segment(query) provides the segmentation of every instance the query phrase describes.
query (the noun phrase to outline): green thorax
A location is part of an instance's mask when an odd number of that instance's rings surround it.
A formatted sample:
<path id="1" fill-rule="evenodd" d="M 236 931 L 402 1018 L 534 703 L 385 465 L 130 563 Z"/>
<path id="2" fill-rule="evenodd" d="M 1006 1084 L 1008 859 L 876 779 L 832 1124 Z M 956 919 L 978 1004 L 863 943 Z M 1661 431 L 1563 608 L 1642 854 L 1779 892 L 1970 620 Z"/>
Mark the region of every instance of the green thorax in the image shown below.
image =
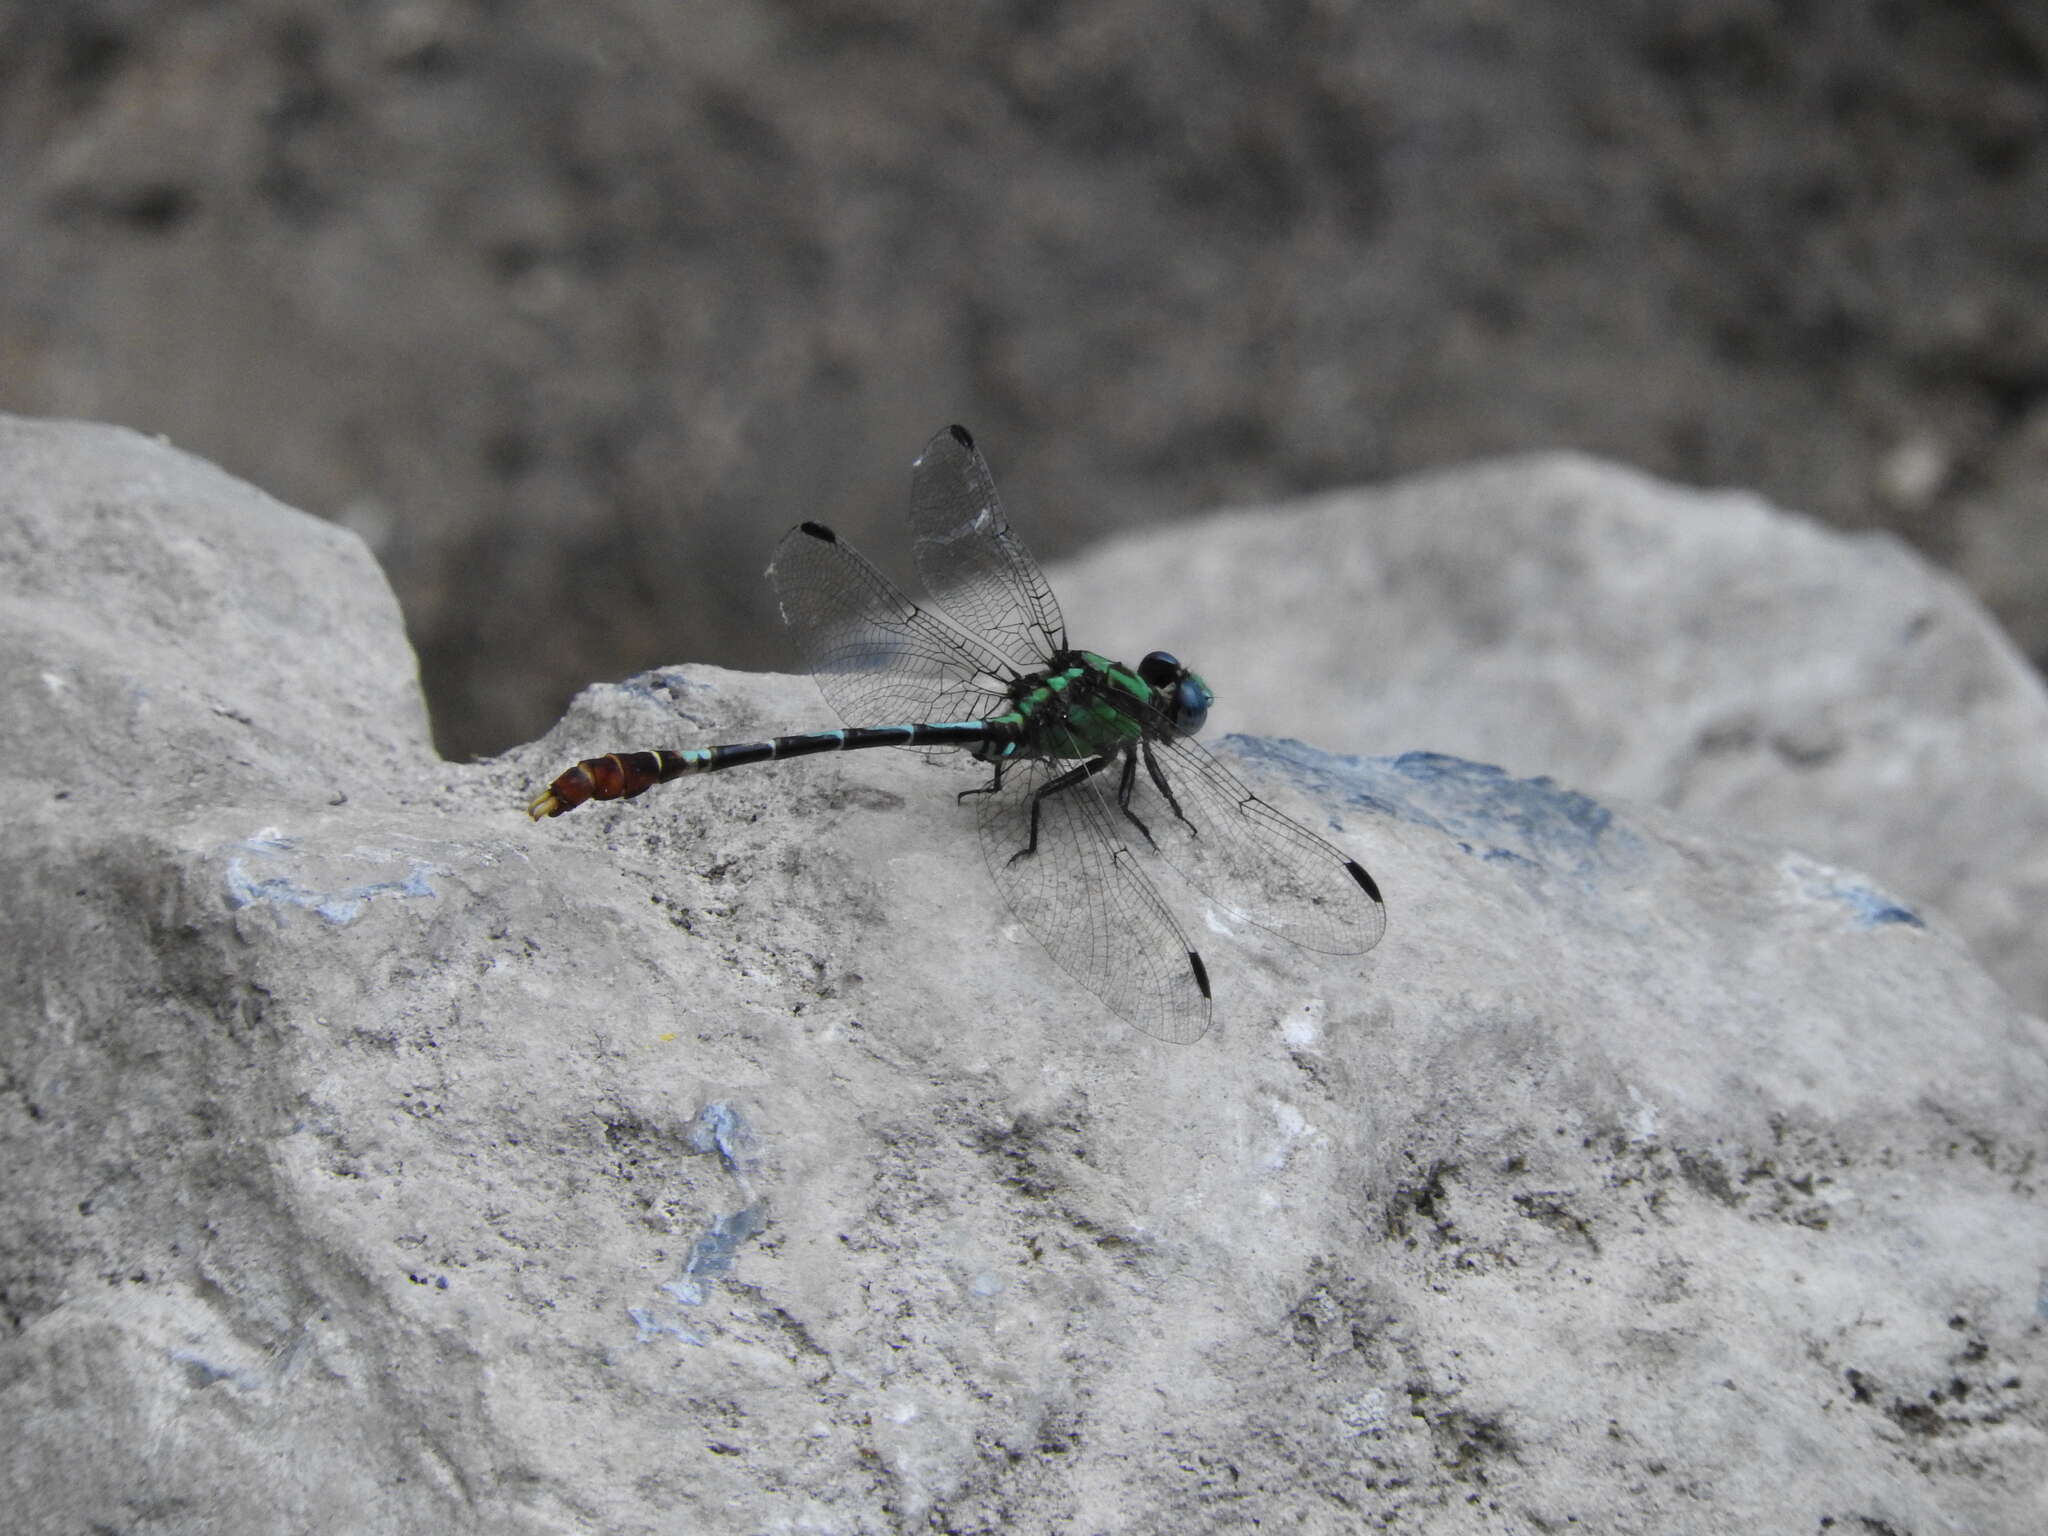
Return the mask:
<path id="1" fill-rule="evenodd" d="M 993 718 L 993 722 L 1024 726 L 1023 739 L 1004 755 L 1022 758 L 1102 755 L 1134 743 L 1145 735 L 1144 721 L 1158 707 L 1154 691 L 1135 671 L 1106 657 L 1087 651 L 1063 651 L 1054 657 L 1051 669 L 1020 680 L 1013 686 L 1011 710 Z"/>

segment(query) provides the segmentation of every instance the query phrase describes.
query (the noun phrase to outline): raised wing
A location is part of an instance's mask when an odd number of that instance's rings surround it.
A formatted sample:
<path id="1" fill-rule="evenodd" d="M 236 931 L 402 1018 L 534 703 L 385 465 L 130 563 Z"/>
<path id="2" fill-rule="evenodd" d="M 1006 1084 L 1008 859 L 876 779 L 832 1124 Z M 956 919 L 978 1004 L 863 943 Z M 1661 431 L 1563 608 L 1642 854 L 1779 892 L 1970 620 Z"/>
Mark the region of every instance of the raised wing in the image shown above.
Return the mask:
<path id="1" fill-rule="evenodd" d="M 1096 789 L 1101 779 L 1076 781 L 1039 799 L 1039 792 L 1065 774 L 1085 770 L 1085 760 L 1069 757 L 1019 761 L 1009 765 L 1001 788 L 979 798 L 981 840 L 988 867 L 1009 908 L 1061 966 L 1121 1018 L 1148 1034 L 1173 1043 L 1192 1043 L 1209 1028 L 1212 1010 L 1205 971 L 1152 881 L 1118 833 L 1116 813 Z M 1033 802 L 1039 806 L 1036 850 L 1029 853 Z"/>
<path id="2" fill-rule="evenodd" d="M 915 604 L 881 572 L 823 525 L 806 522 L 792 529 L 779 544 L 768 573 L 776 589 L 783 617 L 828 702 L 848 725 L 861 726 L 940 722 L 982 718 L 1002 707 L 1013 668 L 1006 658 L 938 613 Z"/>
<path id="3" fill-rule="evenodd" d="M 1330 954 L 1361 954 L 1378 944 L 1386 925 L 1385 906 L 1375 881 L 1356 860 L 1257 797 L 1191 738 L 1174 737 L 1147 742 L 1152 761 L 1139 763 L 1130 804 L 1150 832 L 1158 851 L 1194 886 L 1239 917 L 1307 949 Z M 1187 821 L 1175 817 L 1150 769 L 1154 763 Z"/>
<path id="4" fill-rule="evenodd" d="M 919 574 L 934 601 L 952 617 L 994 646 L 1021 672 L 1038 671 L 1053 654 L 1067 646 L 1062 615 L 1038 565 L 1006 522 L 990 471 L 966 429 L 956 425 L 935 434 L 913 466 L 909 516 Z"/>

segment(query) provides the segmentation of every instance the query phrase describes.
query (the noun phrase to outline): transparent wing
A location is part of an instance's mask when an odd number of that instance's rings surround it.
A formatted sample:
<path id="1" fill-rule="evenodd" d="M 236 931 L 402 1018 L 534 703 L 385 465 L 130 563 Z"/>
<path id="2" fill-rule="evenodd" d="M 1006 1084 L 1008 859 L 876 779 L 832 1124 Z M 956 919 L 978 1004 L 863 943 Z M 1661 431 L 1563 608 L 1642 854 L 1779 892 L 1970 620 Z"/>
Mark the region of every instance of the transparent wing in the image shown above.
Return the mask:
<path id="1" fill-rule="evenodd" d="M 1240 917 L 1307 949 L 1330 954 L 1361 954 L 1380 942 L 1386 923 L 1384 904 L 1370 875 L 1345 853 L 1257 797 L 1193 740 L 1180 737 L 1151 741 L 1153 757 L 1186 821 L 1174 815 L 1142 759 L 1136 771 L 1130 810 L 1142 819 L 1158 850 L 1191 884 Z M 1128 835 L 1144 840 L 1135 827 Z"/>
<path id="2" fill-rule="evenodd" d="M 954 425 L 934 435 L 914 465 L 909 514 L 919 575 L 936 603 L 955 619 L 985 639 L 1021 671 L 1034 671 L 1066 644 L 1062 614 L 1036 562 L 1007 525 L 989 468 L 965 428 Z"/>
<path id="3" fill-rule="evenodd" d="M 1078 765 L 1078 760 L 1026 760 L 1010 765 L 999 791 L 979 797 L 981 842 L 990 871 L 1011 912 L 1040 940 L 1055 961 L 1121 1018 L 1148 1034 L 1173 1043 L 1192 1043 L 1210 1027 L 1211 1005 L 1185 936 L 1154 885 L 1114 829 L 1113 812 L 1097 788 L 1100 778 L 1071 785 L 1040 800 L 1037 849 L 1029 854 L 1032 804 L 1038 791 Z"/>
<path id="4" fill-rule="evenodd" d="M 821 525 L 805 522 L 784 535 L 769 570 L 785 621 L 828 702 L 848 725 L 864 726 L 980 719 L 1004 705 L 1011 666 L 1001 655 L 934 611 L 919 607 L 863 557 Z"/>

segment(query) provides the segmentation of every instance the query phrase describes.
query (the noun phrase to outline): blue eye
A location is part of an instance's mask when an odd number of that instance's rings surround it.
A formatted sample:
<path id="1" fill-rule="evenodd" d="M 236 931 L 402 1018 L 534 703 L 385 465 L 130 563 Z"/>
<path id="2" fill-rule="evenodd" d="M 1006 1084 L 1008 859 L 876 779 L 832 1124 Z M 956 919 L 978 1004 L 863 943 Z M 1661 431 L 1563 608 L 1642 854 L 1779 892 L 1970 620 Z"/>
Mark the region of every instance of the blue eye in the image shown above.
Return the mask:
<path id="1" fill-rule="evenodd" d="M 1136 668 L 1140 678 L 1164 697 L 1162 705 L 1178 735 L 1192 735 L 1201 731 L 1214 696 L 1201 678 L 1185 667 L 1170 653 L 1155 650 L 1144 657 Z"/>
<path id="2" fill-rule="evenodd" d="M 1185 670 L 1172 654 L 1160 650 L 1146 654 L 1139 664 L 1137 670 L 1140 677 L 1149 685 L 1156 689 L 1171 687 L 1181 677 L 1185 674 Z"/>

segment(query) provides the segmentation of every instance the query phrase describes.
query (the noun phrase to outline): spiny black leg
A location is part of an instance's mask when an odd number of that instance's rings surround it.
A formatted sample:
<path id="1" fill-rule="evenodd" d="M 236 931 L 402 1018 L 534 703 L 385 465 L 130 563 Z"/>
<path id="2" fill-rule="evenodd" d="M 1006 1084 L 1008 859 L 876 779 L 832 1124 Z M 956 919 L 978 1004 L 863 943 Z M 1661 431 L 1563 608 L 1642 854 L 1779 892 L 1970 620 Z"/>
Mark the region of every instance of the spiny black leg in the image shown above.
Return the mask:
<path id="1" fill-rule="evenodd" d="M 1006 763 L 999 759 L 994 765 L 994 776 L 988 785 L 960 792 L 956 796 L 956 803 L 964 803 L 965 799 L 972 796 L 996 793 L 1001 787 Z"/>
<path id="2" fill-rule="evenodd" d="M 1137 763 L 1137 756 L 1126 747 L 1124 755 L 1124 765 L 1117 800 L 1119 808 L 1125 816 L 1141 833 L 1149 845 L 1156 847 L 1156 843 L 1144 822 L 1130 808 L 1130 798 L 1134 786 Z M 1156 768 L 1153 775 L 1156 781 L 1157 775 Z"/>
<path id="3" fill-rule="evenodd" d="M 1185 816 L 1164 775 L 1154 755 L 1150 741 L 1144 741 L 1140 745 L 1149 776 L 1176 816 L 1189 829 L 1190 835 L 1199 836 L 1199 829 Z"/>
<path id="4" fill-rule="evenodd" d="M 1051 795 L 1071 788 L 1100 772 L 1113 761 L 1113 756 L 1105 755 L 1075 766 L 1039 788 L 1032 796 L 1029 835 L 1026 847 L 1011 855 L 1009 863 L 1037 851 L 1042 802 Z"/>

